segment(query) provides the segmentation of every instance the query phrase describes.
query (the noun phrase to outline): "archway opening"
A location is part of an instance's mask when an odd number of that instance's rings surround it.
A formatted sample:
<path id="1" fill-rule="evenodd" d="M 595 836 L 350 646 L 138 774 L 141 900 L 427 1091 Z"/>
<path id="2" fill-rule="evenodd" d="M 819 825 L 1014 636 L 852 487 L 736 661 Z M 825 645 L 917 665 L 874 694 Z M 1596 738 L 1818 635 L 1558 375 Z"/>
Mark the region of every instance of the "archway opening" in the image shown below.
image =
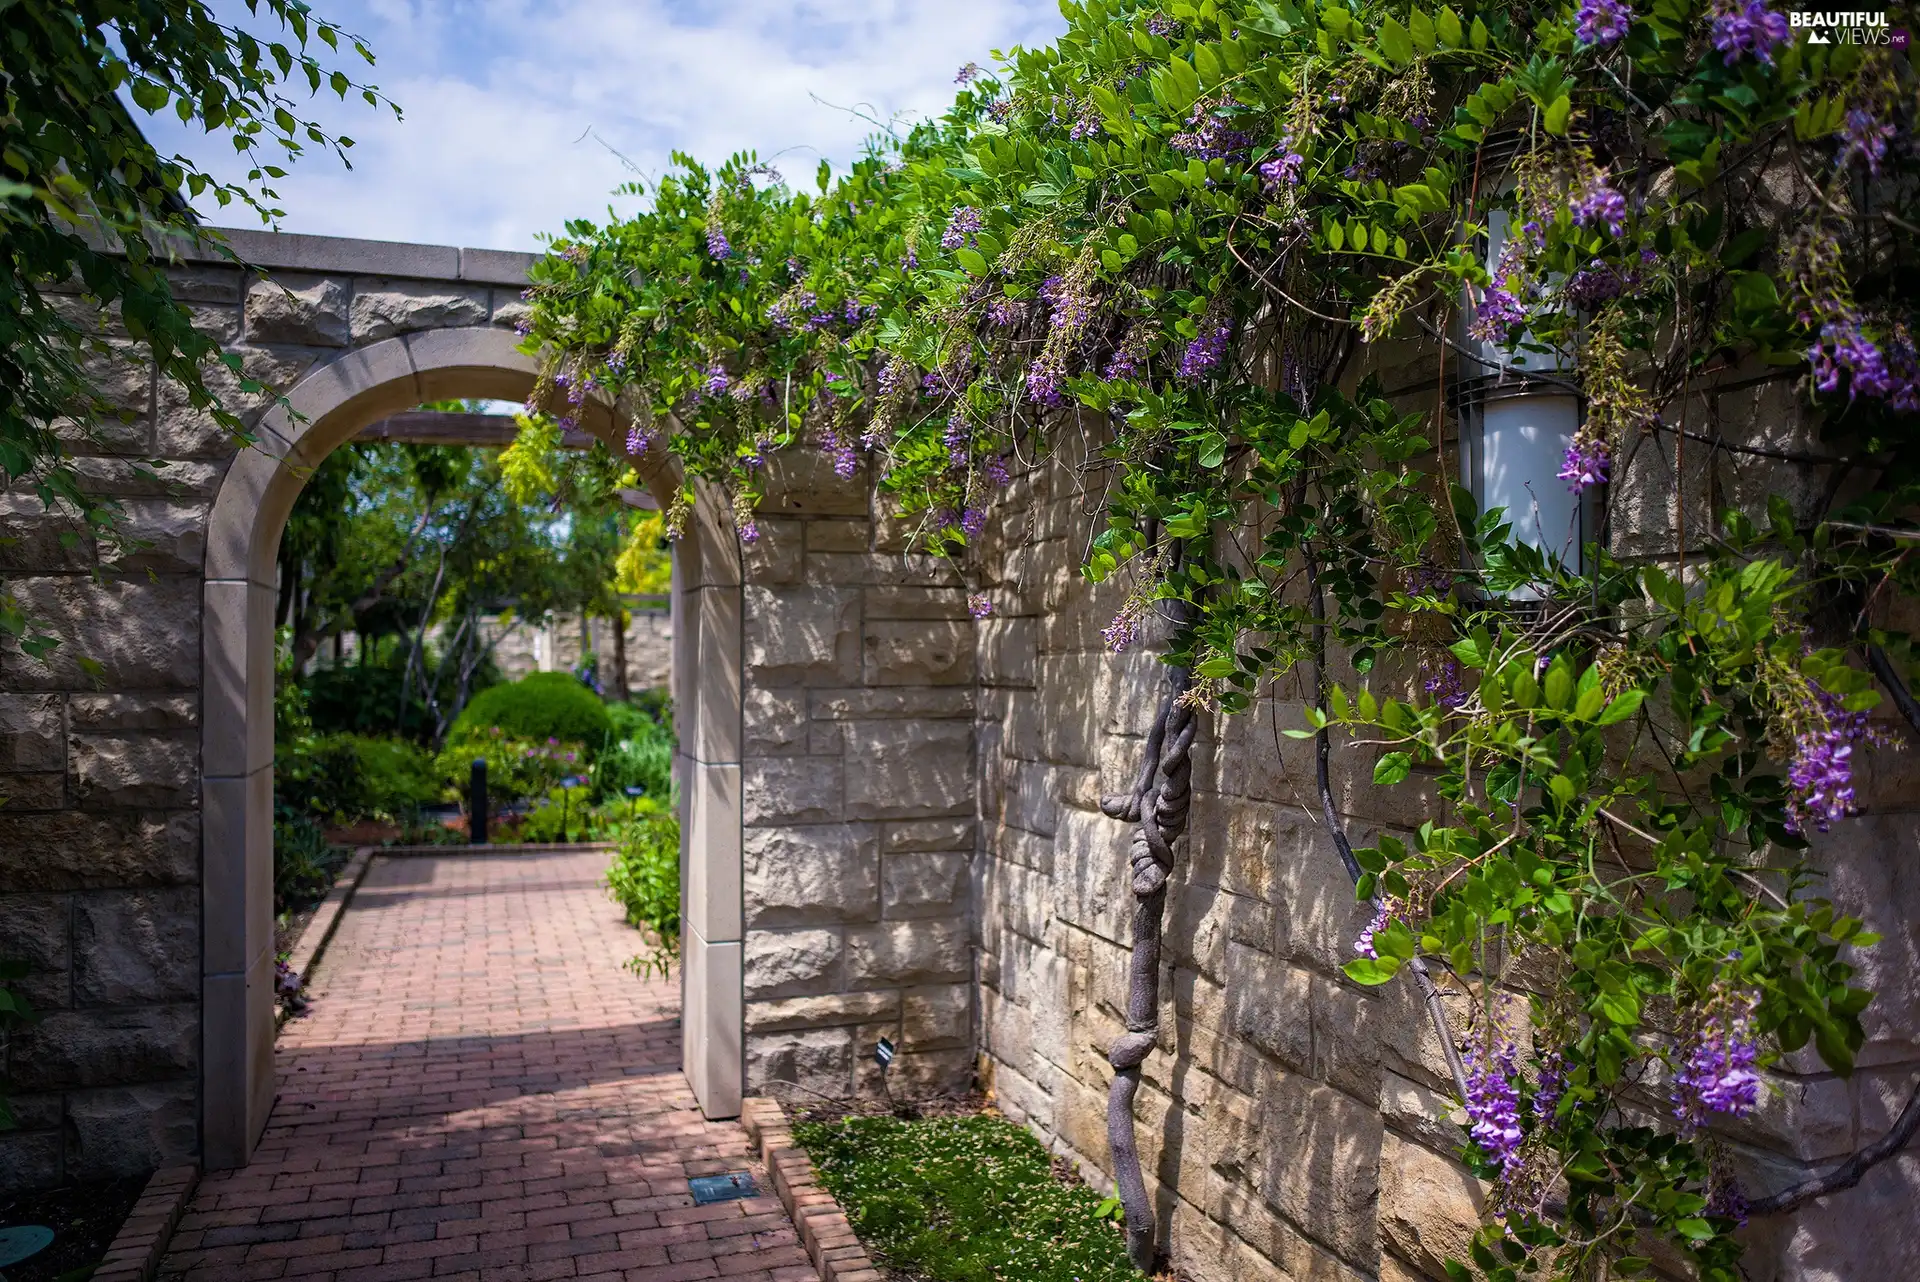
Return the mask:
<path id="1" fill-rule="evenodd" d="M 297 498 L 331 454 L 371 425 L 433 402 L 469 398 L 518 402 L 532 390 L 538 370 L 501 329 L 477 328 L 425 332 L 372 343 L 307 374 L 260 427 L 261 446 L 236 457 L 221 487 L 209 526 L 205 601 L 203 759 L 203 882 L 204 892 L 203 1155 L 212 1169 L 244 1164 L 268 1122 L 275 1091 L 274 740 L 276 627 L 289 608 L 280 545 Z M 682 884 L 696 890 L 715 880 L 697 835 L 717 822 L 702 806 L 696 748 L 703 720 L 738 724 L 738 672 L 696 681 L 701 662 L 738 665 L 737 635 L 722 646 L 697 611 L 675 634 L 672 668 L 683 744 L 674 768 L 681 780 Z M 737 977 L 732 1001 L 687 993 L 687 1066 L 711 1043 L 739 1045 Z M 700 552 L 709 522 L 695 522 L 694 536 L 675 549 L 671 601 L 705 601 Z M 641 487 L 656 502 L 669 499 L 677 486 L 665 459 L 643 459 Z M 579 417 L 585 430 L 611 442 L 612 420 L 605 407 L 586 406 Z M 737 1111 L 738 1084 L 700 1097 L 710 1116 Z M 710 984 L 713 970 L 705 948 L 691 948 L 681 975 Z M 731 843 L 732 868 L 716 875 L 738 885 L 738 841 Z"/>

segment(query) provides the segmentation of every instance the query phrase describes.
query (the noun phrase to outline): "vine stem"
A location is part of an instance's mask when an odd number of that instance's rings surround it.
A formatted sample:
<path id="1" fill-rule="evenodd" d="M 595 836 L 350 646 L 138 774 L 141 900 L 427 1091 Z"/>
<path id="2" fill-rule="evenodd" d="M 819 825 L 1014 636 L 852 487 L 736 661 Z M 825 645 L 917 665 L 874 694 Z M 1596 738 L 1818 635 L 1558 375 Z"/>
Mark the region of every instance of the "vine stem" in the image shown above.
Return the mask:
<path id="1" fill-rule="evenodd" d="M 1357 885 L 1362 873 L 1334 801 L 1330 781 L 1330 738 L 1325 719 L 1327 709 L 1326 642 L 1322 599 L 1311 546 L 1304 545 L 1307 586 L 1315 621 L 1312 626 L 1315 678 L 1315 702 L 1323 720 L 1315 735 L 1316 779 L 1323 817 L 1338 855 L 1350 879 Z M 1440 991 L 1424 958 L 1416 954 L 1407 967 L 1413 974 L 1432 1025 L 1437 1034 L 1460 1101 L 1464 1104 L 1468 1098 L 1467 1074 L 1454 1039 Z M 1377 911 L 1383 904 L 1377 896 L 1371 902 Z"/>
<path id="2" fill-rule="evenodd" d="M 1752 1215 L 1773 1215 L 1789 1212 L 1817 1198 L 1856 1186 L 1871 1168 L 1896 1154 L 1909 1143 L 1920 1129 L 1920 1078 L 1915 1084 L 1902 1111 L 1892 1126 L 1879 1140 L 1859 1150 L 1831 1171 L 1750 1203 L 1748 1209 Z"/>
<path id="3" fill-rule="evenodd" d="M 1155 1214 L 1147 1194 L 1139 1156 L 1134 1106 L 1144 1061 L 1158 1044 L 1159 978 L 1166 886 L 1173 862 L 1173 846 L 1186 829 L 1191 799 L 1191 749 L 1198 727 L 1197 712 L 1184 698 L 1193 683 L 1189 669 L 1169 667 L 1167 685 L 1143 754 L 1143 765 L 1131 791 L 1102 798 L 1102 809 L 1109 817 L 1139 820 L 1129 855 L 1130 888 L 1134 896 L 1125 1031 L 1110 1047 L 1107 1056 L 1114 1073 L 1108 1096 L 1107 1131 L 1116 1190 L 1124 1210 L 1128 1256 L 1141 1273 L 1152 1273 L 1157 1262 Z M 1177 628 L 1187 627 L 1191 610 L 1180 601 L 1170 613 Z"/>

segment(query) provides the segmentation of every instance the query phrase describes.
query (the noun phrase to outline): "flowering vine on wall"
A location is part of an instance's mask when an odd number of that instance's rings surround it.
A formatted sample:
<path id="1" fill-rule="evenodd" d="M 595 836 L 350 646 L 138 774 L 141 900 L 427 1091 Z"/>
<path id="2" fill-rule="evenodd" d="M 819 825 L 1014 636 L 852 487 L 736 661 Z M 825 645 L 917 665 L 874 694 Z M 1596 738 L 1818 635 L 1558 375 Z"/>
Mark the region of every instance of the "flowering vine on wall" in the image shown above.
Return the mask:
<path id="1" fill-rule="evenodd" d="M 1854 814 L 1857 755 L 1896 746 L 1870 714 L 1882 685 L 1912 722 L 1908 638 L 1894 625 L 1913 593 L 1920 363 L 1913 342 L 1917 78 L 1910 52 L 1887 44 L 1810 44 L 1761 0 L 1419 5 L 1255 0 L 1150 6 L 1089 1 L 1052 48 L 1015 51 L 998 77 L 965 66 L 954 108 L 801 192 L 749 156 L 710 169 L 684 156 L 639 217 L 607 226 L 572 223 L 537 270 L 528 342 L 550 362 L 532 407 L 562 415 L 596 395 L 627 417 L 627 455 L 670 450 L 688 479 L 666 522 L 680 528 L 702 480 L 726 495 L 748 544 L 770 452 L 820 449 L 843 478 L 867 465 L 931 548 L 969 567 L 998 495 L 1070 425 L 1104 419 L 1107 508 L 1084 571 L 1132 584 L 1106 642 L 1124 650 L 1156 612 L 1172 622 L 1171 683 L 1137 788 L 1107 810 L 1143 824 L 1131 877 L 1158 940 L 1158 891 L 1187 810 L 1183 757 L 1194 715 L 1244 711 L 1263 685 L 1314 672 L 1303 736 L 1317 739 L 1329 836 L 1375 912 L 1346 971 L 1359 984 L 1386 984 L 1403 969 L 1472 996 L 1473 1018 L 1447 1032 L 1468 1125 L 1462 1151 L 1494 1191 L 1463 1276 L 1634 1274 L 1650 1231 L 1690 1256 L 1703 1279 L 1736 1277 L 1741 1223 L 1856 1181 L 1920 1124 L 1920 1095 L 1882 1142 L 1804 1188 L 1740 1189 L 1712 1127 L 1759 1106 L 1768 1062 L 1805 1046 L 1844 1073 L 1863 1039 L 1853 957 L 1875 941 L 1821 893 L 1807 841 Z M 1486 385 L 1577 393 L 1582 412 L 1543 484 L 1570 487 L 1586 525 L 1545 533 L 1448 482 Z M 1719 455 L 1816 474 L 1806 498 L 1714 511 L 1664 474 L 1653 555 L 1616 554 L 1630 474 Z M 1377 786 L 1427 788 L 1434 812 L 1417 830 L 1350 848 L 1326 781 L 1335 730 Z M 1798 444 L 1729 444 L 1706 407 L 1732 388 L 1769 400 Z M 1153 1049 L 1151 1002 L 1114 1054 L 1117 1079 Z M 1128 1201 L 1137 1257 L 1151 1263 L 1154 1227 L 1143 1195 Z M 1116 1168 L 1131 1160 L 1130 1096 L 1116 1104 Z M 1384 353 L 1426 381 L 1389 397 Z M 1349 655 L 1353 679 L 1336 683 L 1324 660 L 1329 639 Z"/>

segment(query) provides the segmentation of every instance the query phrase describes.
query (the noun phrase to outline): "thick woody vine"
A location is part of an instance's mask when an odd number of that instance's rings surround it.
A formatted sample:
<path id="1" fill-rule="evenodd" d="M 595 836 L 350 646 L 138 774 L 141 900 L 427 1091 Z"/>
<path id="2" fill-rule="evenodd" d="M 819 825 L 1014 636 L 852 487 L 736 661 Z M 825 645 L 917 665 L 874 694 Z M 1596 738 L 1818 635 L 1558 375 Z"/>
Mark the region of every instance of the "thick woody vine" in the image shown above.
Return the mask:
<path id="1" fill-rule="evenodd" d="M 1703 1279 L 1736 1277 L 1743 1222 L 1849 1186 L 1920 1128 L 1919 1095 L 1889 1133 L 1827 1173 L 1791 1189 L 1741 1188 L 1715 1125 L 1759 1106 L 1769 1061 L 1807 1045 L 1842 1073 L 1863 1041 L 1854 959 L 1875 940 L 1822 892 L 1809 843 L 1852 816 L 1860 760 L 1899 749 L 1906 732 L 1869 715 L 1884 691 L 1911 724 L 1910 639 L 1895 626 L 1914 595 L 1920 365 L 1912 333 L 1920 177 L 1913 54 L 1878 42 L 1811 45 L 1761 0 L 1484 4 L 1209 2 L 1068 5 L 1069 32 L 1050 48 L 1015 52 L 997 77 L 965 66 L 954 109 L 802 190 L 746 155 L 711 170 L 684 156 L 636 219 L 570 226 L 537 271 L 527 343 L 550 362 L 530 409 L 563 418 L 594 396 L 630 422 L 625 454 L 586 464 L 616 474 L 649 450 L 670 451 L 688 479 L 667 523 L 684 524 L 699 480 L 727 496 L 744 543 L 775 451 L 819 451 L 843 478 L 862 469 L 966 575 L 1004 487 L 1049 454 L 1059 433 L 1105 424 L 1096 462 L 1107 503 L 1084 572 L 1131 586 L 1105 637 L 1119 651 L 1164 619 L 1169 683 L 1135 786 L 1105 810 L 1138 826 L 1129 870 L 1136 906 L 1126 1032 L 1116 1043 L 1109 1132 L 1135 1260 L 1148 1267 L 1160 1246 L 1134 1146 L 1131 1096 L 1154 1048 L 1162 901 L 1190 804 L 1190 745 L 1203 716 L 1239 714 L 1298 670 L 1314 674 L 1305 713 L 1329 847 L 1375 912 L 1346 973 L 1367 986 L 1415 973 L 1468 1119 L 1461 1153 L 1491 1185 L 1490 1217 L 1460 1275 L 1628 1276 L 1646 1268 L 1649 1234 L 1686 1253 Z M 1584 413 L 1553 478 L 1589 500 L 1598 525 L 1589 540 L 1528 537 L 1453 483 L 1464 374 L 1509 383 L 1516 367 L 1581 398 Z M 1354 848 L 1332 799 L 1335 764 L 1434 798 L 1425 823 Z M 1740 508 L 1699 492 L 1698 476 L 1731 468 L 1796 468 L 1795 494 Z M 1710 407 L 1742 395 L 1771 407 L 1759 442 L 1728 441 Z M 1631 561 L 1613 551 L 1625 529 L 1644 547 Z"/>

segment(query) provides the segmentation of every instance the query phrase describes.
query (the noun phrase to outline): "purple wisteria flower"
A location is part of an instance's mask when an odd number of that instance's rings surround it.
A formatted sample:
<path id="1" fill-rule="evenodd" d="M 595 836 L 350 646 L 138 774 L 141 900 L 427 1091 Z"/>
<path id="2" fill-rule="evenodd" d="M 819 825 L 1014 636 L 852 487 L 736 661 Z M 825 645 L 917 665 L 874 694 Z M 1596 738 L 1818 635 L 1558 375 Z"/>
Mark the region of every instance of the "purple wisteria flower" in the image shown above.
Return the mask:
<path id="1" fill-rule="evenodd" d="M 1051 407 L 1062 405 L 1064 399 L 1061 384 L 1066 373 L 1057 359 L 1044 354 L 1027 368 L 1026 387 L 1029 397 L 1039 405 Z"/>
<path id="2" fill-rule="evenodd" d="M 969 539 L 977 538 L 984 532 L 987 516 L 985 509 L 969 506 L 962 511 L 959 521 L 960 527 Z"/>
<path id="3" fill-rule="evenodd" d="M 970 61 L 959 68 L 953 82 L 958 85 L 965 85 L 984 74 L 983 70 L 977 63 Z"/>
<path id="4" fill-rule="evenodd" d="M 709 396 L 718 396 L 727 392 L 731 382 L 729 375 L 722 364 L 716 362 L 708 366 L 702 386 L 703 392 Z"/>
<path id="5" fill-rule="evenodd" d="M 1673 1114 L 1689 1135 L 1706 1122 L 1708 1113 L 1720 1113 L 1744 1118 L 1757 1106 L 1761 1082 L 1755 1068 L 1758 1053 L 1751 1018 L 1758 1001 L 1753 994 L 1721 992 L 1711 998 L 1685 1043 L 1685 1053 L 1673 1076 Z"/>
<path id="6" fill-rule="evenodd" d="M 1011 477 L 1006 460 L 1003 456 L 994 455 L 987 458 L 982 467 L 983 473 L 989 482 L 998 488 L 1003 488 L 1010 483 Z"/>
<path id="7" fill-rule="evenodd" d="M 1474 310 L 1474 317 L 1469 326 L 1469 336 L 1484 342 L 1497 342 L 1503 339 L 1511 325 L 1525 321 L 1525 310 L 1511 290 L 1498 283 L 1497 282 L 1482 290 Z"/>
<path id="8" fill-rule="evenodd" d="M 1457 660 L 1450 656 L 1435 667 L 1424 661 L 1421 666 L 1425 674 L 1421 686 L 1437 706 L 1449 709 L 1457 708 L 1466 701 L 1467 694 L 1463 684 L 1460 666 Z"/>
<path id="9" fill-rule="evenodd" d="M 756 521 L 750 517 L 738 525 L 738 534 L 740 541 L 744 544 L 750 545 L 756 542 L 760 536 Z"/>
<path id="10" fill-rule="evenodd" d="M 1002 297 L 989 302 L 985 310 L 986 318 L 991 325 L 1003 328 L 1015 325 L 1023 318 L 1026 310 L 1024 303 Z"/>
<path id="11" fill-rule="evenodd" d="M 1113 653 L 1123 652 L 1139 639 L 1147 605 L 1143 598 L 1137 596 L 1129 598 L 1102 633 L 1106 648 Z"/>
<path id="12" fill-rule="evenodd" d="M 652 442 L 652 433 L 635 423 L 629 430 L 625 443 L 628 456 L 637 457 L 645 453 Z"/>
<path id="13" fill-rule="evenodd" d="M 955 206 L 940 241 L 942 249 L 953 250 L 962 246 L 974 244 L 976 235 L 982 228 L 982 210 L 971 206 Z"/>
<path id="14" fill-rule="evenodd" d="M 1188 120 L 1189 129 L 1169 138 L 1169 145 L 1185 154 L 1204 160 L 1240 160 L 1254 143 L 1250 135 L 1232 127 L 1221 113 L 1237 105 L 1231 98 L 1226 98 L 1215 108 L 1210 108 L 1204 103 L 1196 107 Z"/>
<path id="15" fill-rule="evenodd" d="M 1510 1043 L 1495 1053 L 1469 1051 L 1466 1057 L 1468 1070 L 1466 1110 L 1471 1121 L 1470 1136 L 1488 1158 L 1500 1163 L 1503 1175 L 1512 1176 L 1522 1164 L 1520 1149 L 1525 1137 L 1519 1122 L 1519 1099 L 1516 1087 L 1515 1049 Z"/>
<path id="16" fill-rule="evenodd" d="M 1388 904 L 1379 902 L 1373 917 L 1360 933 L 1354 944 L 1354 951 L 1364 957 L 1377 960 L 1377 953 L 1374 942 L 1375 934 L 1386 927 L 1391 917 Z"/>
<path id="17" fill-rule="evenodd" d="M 856 447 L 835 433 L 830 433 L 824 443 L 824 447 L 831 456 L 835 474 L 842 479 L 852 478 L 857 468 L 858 459 Z"/>
<path id="18" fill-rule="evenodd" d="M 1745 56 L 1769 65 L 1773 63 L 1773 49 L 1790 38 L 1789 24 L 1784 16 L 1767 8 L 1763 0 L 1722 0 L 1714 15 L 1711 31 L 1712 44 L 1723 54 L 1725 64 L 1731 66 Z"/>
<path id="19" fill-rule="evenodd" d="M 967 596 L 967 605 L 969 613 L 974 619 L 984 619 L 993 613 L 993 604 L 985 593 L 972 593 Z"/>
<path id="20" fill-rule="evenodd" d="M 1840 165 L 1847 165 L 1857 156 L 1865 161 L 1870 174 L 1877 175 L 1895 129 L 1893 124 L 1880 121 L 1868 110 L 1857 108 L 1847 111 L 1842 131 L 1843 148 L 1840 157 Z"/>
<path id="21" fill-rule="evenodd" d="M 1177 374 L 1183 380 L 1194 381 L 1204 377 L 1218 365 L 1226 350 L 1229 328 L 1222 323 L 1204 328 L 1201 334 L 1189 343 L 1178 366 Z"/>
<path id="22" fill-rule="evenodd" d="M 1102 121 L 1096 106 L 1090 103 L 1083 107 L 1076 117 L 1069 131 L 1070 140 L 1077 142 L 1086 140 L 1104 131 Z"/>
<path id="23" fill-rule="evenodd" d="M 970 456 L 971 431 L 962 414 L 956 413 L 949 418 L 944 435 L 944 443 L 948 449 L 950 464 L 954 469 L 966 469 Z"/>
<path id="24" fill-rule="evenodd" d="M 1574 222 L 1581 226 L 1605 226 L 1610 235 L 1619 236 L 1624 229 L 1628 208 L 1625 197 L 1610 185 L 1604 173 L 1596 171 L 1589 179 L 1585 187 L 1575 198 L 1570 207 Z"/>
<path id="25" fill-rule="evenodd" d="M 709 223 L 706 230 L 706 247 L 710 257 L 716 260 L 723 260 L 731 256 L 732 251 L 730 243 L 720 223 L 716 220 Z"/>
<path id="26" fill-rule="evenodd" d="M 1297 186 L 1301 180 L 1304 157 L 1294 147 L 1293 138 L 1290 134 L 1283 137 L 1277 148 L 1278 155 L 1259 166 L 1259 172 L 1269 193 L 1275 193 L 1283 186 L 1290 187 Z"/>
<path id="27" fill-rule="evenodd" d="M 1550 1123 L 1553 1118 L 1565 1090 L 1565 1062 L 1563 1052 L 1555 1050 L 1542 1059 L 1532 1105 L 1535 1116 Z"/>
<path id="28" fill-rule="evenodd" d="M 1592 259 L 1589 266 L 1574 273 L 1565 287 L 1565 297 L 1583 311 L 1594 311 L 1602 304 L 1621 295 L 1632 282 L 1601 259 Z"/>
<path id="29" fill-rule="evenodd" d="M 1166 39 L 1176 39 L 1182 32 L 1182 25 L 1177 21 L 1162 14 L 1155 14 L 1149 18 L 1146 25 L 1149 33 Z"/>
<path id="30" fill-rule="evenodd" d="M 1812 364 L 1815 387 L 1824 394 L 1838 391 L 1842 369 L 1850 374 L 1849 399 L 1863 395 L 1886 400 L 1893 408 L 1905 411 L 1920 408 L 1920 358 L 1904 326 L 1895 326 L 1885 346 L 1866 336 L 1859 317 L 1849 314 L 1823 325 L 1819 342 L 1805 353 Z"/>
<path id="31" fill-rule="evenodd" d="M 1444 596 L 1451 591 L 1457 576 L 1455 571 L 1438 566 L 1422 565 L 1410 570 L 1407 575 L 1406 590 L 1411 595 Z"/>
<path id="32" fill-rule="evenodd" d="M 1567 447 L 1558 477 L 1568 482 L 1569 489 L 1576 493 L 1591 485 L 1605 483 L 1608 479 L 1611 459 L 1609 447 L 1605 441 L 1577 434 Z"/>
<path id="33" fill-rule="evenodd" d="M 1632 11 L 1622 0 L 1581 0 L 1576 16 L 1575 32 L 1578 42 L 1591 46 L 1609 46 L 1616 43 L 1626 35 L 1631 25 Z"/>

